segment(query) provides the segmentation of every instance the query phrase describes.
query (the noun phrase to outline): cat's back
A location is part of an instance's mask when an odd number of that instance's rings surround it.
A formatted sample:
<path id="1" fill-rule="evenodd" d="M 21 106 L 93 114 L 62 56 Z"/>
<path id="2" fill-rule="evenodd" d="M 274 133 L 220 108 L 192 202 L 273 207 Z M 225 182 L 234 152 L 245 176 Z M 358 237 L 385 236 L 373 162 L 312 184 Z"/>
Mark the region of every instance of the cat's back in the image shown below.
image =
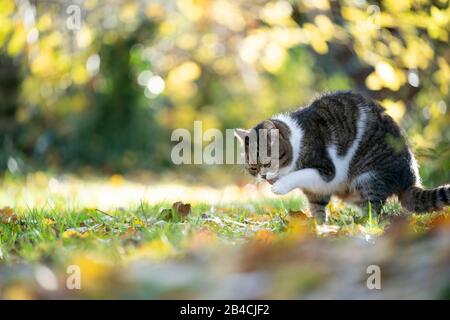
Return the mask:
<path id="1" fill-rule="evenodd" d="M 329 129 L 338 126 L 345 130 L 355 131 L 350 128 L 354 128 L 362 112 L 368 113 L 374 116 L 381 115 L 385 110 L 372 100 L 366 98 L 362 95 L 358 93 L 350 91 L 338 91 L 336 92 L 323 94 L 316 98 L 307 106 L 292 112 L 292 116 L 297 119 L 300 124 L 304 127 L 322 125 L 326 125 Z"/>
<path id="2" fill-rule="evenodd" d="M 360 94 L 349 91 L 339 91 L 337 92 L 324 94 L 312 101 L 308 107 L 300 109 L 294 112 L 293 116 L 297 118 L 301 126 L 310 137 L 312 143 L 316 143 L 321 140 L 325 146 L 332 144 L 336 145 L 337 149 L 339 155 L 344 155 L 358 137 L 358 131 L 360 135 L 364 133 L 367 122 L 374 122 L 377 117 L 378 119 L 384 110 L 372 101 L 367 99 Z"/>
<path id="3" fill-rule="evenodd" d="M 374 100 L 366 98 L 361 94 L 350 91 L 340 91 L 338 92 L 326 94 L 315 100 L 310 104 L 311 113 L 316 114 L 315 119 L 321 119 L 327 126 L 331 130 L 341 134 L 345 131 L 351 131 L 354 135 L 359 127 L 365 133 L 375 130 L 380 135 L 388 134 L 397 137 L 402 137 L 403 135 L 399 125 L 387 114 L 385 109 Z"/>
<path id="4" fill-rule="evenodd" d="M 348 119 L 357 119 L 364 108 L 364 111 L 376 114 L 381 114 L 385 111 L 381 106 L 372 100 L 365 97 L 359 93 L 351 91 L 336 91 L 338 92 L 327 93 L 320 96 L 312 101 L 308 107 L 312 113 L 316 113 L 330 120 L 337 117 Z"/>
<path id="5" fill-rule="evenodd" d="M 293 113 L 305 133 L 304 142 L 312 147 L 327 148 L 334 145 L 338 156 L 346 156 L 352 147 L 356 148 L 357 153 L 369 153 L 375 149 L 393 153 L 392 146 L 387 141 L 394 139 L 397 146 L 402 146 L 403 152 L 397 152 L 398 156 L 408 152 L 406 141 L 399 126 L 385 111 L 378 103 L 359 94 L 351 91 L 341 91 L 322 95 L 311 102 L 310 106 L 298 110 Z"/>
<path id="6" fill-rule="evenodd" d="M 323 130 L 329 134 L 341 136 L 345 139 L 351 140 L 355 138 L 358 127 L 372 124 L 376 124 L 379 129 L 384 130 L 396 136 L 400 135 L 401 131 L 398 125 L 394 121 L 377 102 L 367 98 L 360 94 L 352 91 L 338 91 L 336 92 L 324 94 L 316 98 L 306 107 L 301 108 L 291 113 L 291 114 L 306 131 L 314 131 L 319 132 Z"/>
<path id="7" fill-rule="evenodd" d="M 328 182 L 327 187 L 317 192 L 345 192 L 350 182 L 363 174 L 375 175 L 384 179 L 389 179 L 389 184 L 393 192 L 397 191 L 414 182 L 414 173 L 411 169 L 411 154 L 399 127 L 378 103 L 354 92 L 345 91 L 322 95 L 305 108 L 300 109 L 290 114 L 296 119 L 303 133 L 302 136 L 300 158 L 299 163 L 301 168 L 321 168 L 322 174 Z"/>
<path id="8" fill-rule="evenodd" d="M 413 183 L 416 175 L 411 153 L 405 136 L 397 123 L 385 111 L 378 103 L 357 93 L 351 92 L 338 92 L 327 94 L 317 99 L 310 105 L 312 113 L 316 115 L 316 119 L 322 119 L 327 132 L 325 145 L 335 145 L 338 156 L 349 156 L 349 175 L 354 177 L 366 172 L 378 172 L 379 175 L 393 177 L 397 180 L 393 185 L 399 184 L 404 187 Z"/>

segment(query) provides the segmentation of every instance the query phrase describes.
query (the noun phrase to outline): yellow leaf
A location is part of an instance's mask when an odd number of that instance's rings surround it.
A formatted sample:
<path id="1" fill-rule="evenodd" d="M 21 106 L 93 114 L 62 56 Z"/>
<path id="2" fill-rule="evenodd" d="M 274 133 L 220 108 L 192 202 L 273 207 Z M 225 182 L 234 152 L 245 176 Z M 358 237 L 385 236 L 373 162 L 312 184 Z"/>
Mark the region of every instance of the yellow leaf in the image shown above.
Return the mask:
<path id="1" fill-rule="evenodd" d="M 172 245 L 166 240 L 160 239 L 156 239 L 138 248 L 137 248 L 135 252 L 131 254 L 130 259 L 132 260 L 145 259 L 158 260 L 162 260 L 174 254 L 175 251 Z"/>
<path id="2" fill-rule="evenodd" d="M 381 81 L 375 72 L 373 72 L 366 78 L 365 83 L 368 89 L 375 91 L 381 90 L 383 86 Z"/>
<path id="3" fill-rule="evenodd" d="M 380 102 L 386 109 L 386 113 L 390 115 L 393 119 L 397 121 L 397 122 L 401 120 L 406 111 L 406 109 L 405 105 L 403 101 L 394 101 L 387 99 L 384 100 Z"/>
<path id="4" fill-rule="evenodd" d="M 8 18 L 4 18 L 0 16 L 0 47 L 3 47 L 3 45 L 13 28 L 12 22 Z"/>
<path id="5" fill-rule="evenodd" d="M 93 257 L 86 255 L 76 255 L 70 264 L 79 267 L 81 275 L 81 282 L 82 288 L 90 288 L 94 290 L 105 283 L 105 282 L 111 275 L 112 269 L 111 265 L 103 261 Z"/>
<path id="6" fill-rule="evenodd" d="M 26 42 L 26 35 L 24 27 L 22 23 L 19 23 L 14 32 L 8 44 L 7 50 L 9 54 L 14 56 L 20 53 L 24 47 L 24 46 Z"/>
<path id="7" fill-rule="evenodd" d="M 39 19 L 37 23 L 37 27 L 40 32 L 46 31 L 46 30 L 50 29 L 52 24 L 52 20 L 50 14 L 46 13 L 48 14 L 43 14 Z"/>
<path id="8" fill-rule="evenodd" d="M 119 186 L 123 185 L 124 181 L 123 175 L 115 174 L 110 177 L 110 184 L 114 186 Z"/>
<path id="9" fill-rule="evenodd" d="M 6 288 L 3 293 L 3 299 L 8 300 L 31 300 L 35 298 L 28 288 L 23 285 L 17 284 Z"/>
<path id="10" fill-rule="evenodd" d="M 47 218 L 43 219 L 44 226 L 45 225 L 54 225 L 56 223 L 53 219 Z"/>
<path id="11" fill-rule="evenodd" d="M 383 61 L 379 61 L 375 66 L 375 72 L 382 83 L 384 87 L 386 87 L 396 92 L 406 80 L 404 73 L 400 70 L 396 70 L 391 64 Z"/>
<path id="12" fill-rule="evenodd" d="M 89 233 L 87 232 L 82 233 L 74 229 L 69 229 L 63 232 L 62 237 L 66 239 L 71 238 L 85 238 L 89 236 Z"/>
<path id="13" fill-rule="evenodd" d="M 282 66 L 283 66 L 287 56 L 286 49 L 274 43 L 269 43 L 264 50 L 264 54 L 261 58 L 261 63 L 264 68 L 271 73 L 275 73 L 280 70 Z"/>
<path id="14" fill-rule="evenodd" d="M 13 0 L 2 0 L 0 3 L 0 16 L 7 16 L 14 12 L 15 6 L 15 4 Z"/>
<path id="15" fill-rule="evenodd" d="M 384 62 L 378 62 L 375 67 L 375 71 L 380 78 L 382 80 L 386 83 L 391 83 L 395 81 L 395 71 L 393 67 L 388 63 Z"/>
<path id="16" fill-rule="evenodd" d="M 276 239 L 276 235 L 272 232 L 268 230 L 264 229 L 260 230 L 259 230 L 255 233 L 254 238 L 257 242 L 258 241 L 266 243 L 270 243 L 272 242 Z"/>

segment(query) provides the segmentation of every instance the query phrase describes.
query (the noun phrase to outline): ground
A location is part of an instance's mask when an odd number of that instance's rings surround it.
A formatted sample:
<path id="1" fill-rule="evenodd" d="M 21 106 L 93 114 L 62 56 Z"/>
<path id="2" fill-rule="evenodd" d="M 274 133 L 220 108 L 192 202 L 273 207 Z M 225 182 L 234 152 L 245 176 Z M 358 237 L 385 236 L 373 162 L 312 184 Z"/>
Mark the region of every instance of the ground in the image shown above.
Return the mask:
<path id="1" fill-rule="evenodd" d="M 229 298 L 450 298 L 450 211 L 413 215 L 405 213 L 394 199 L 385 207 L 385 217 L 380 218 L 334 200 L 328 207 L 331 217 L 329 225 L 318 226 L 309 218 L 306 203 L 301 193 L 297 191 L 282 197 L 272 195 L 267 185 L 246 184 L 212 187 L 194 183 L 187 184 L 170 179 L 147 179 L 138 183 L 118 175 L 107 178 L 77 178 L 65 175 L 54 176 L 38 172 L 25 178 L 6 177 L 1 181 L 0 215 L 0 298 Z M 368 289 L 373 266 L 381 271 L 380 289 Z"/>

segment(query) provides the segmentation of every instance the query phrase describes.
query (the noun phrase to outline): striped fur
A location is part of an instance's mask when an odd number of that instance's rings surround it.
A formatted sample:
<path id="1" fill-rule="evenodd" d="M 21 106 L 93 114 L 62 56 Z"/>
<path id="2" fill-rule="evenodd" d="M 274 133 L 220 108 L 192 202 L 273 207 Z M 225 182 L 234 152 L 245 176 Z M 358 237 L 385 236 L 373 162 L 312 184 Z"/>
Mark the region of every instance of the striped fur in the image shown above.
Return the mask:
<path id="1" fill-rule="evenodd" d="M 432 189 L 428 190 L 423 188 L 419 186 L 412 186 L 399 194 L 399 198 L 403 207 L 413 212 L 424 212 L 436 210 L 439 210 L 446 206 L 450 205 L 450 185 L 445 185 Z"/>
<path id="2" fill-rule="evenodd" d="M 331 194 L 366 208 L 369 202 L 374 212 L 379 212 L 388 197 L 397 195 L 403 207 L 414 212 L 422 212 L 440 209 L 450 204 L 450 189 L 448 185 L 429 190 L 422 189 L 417 163 L 404 135 L 399 127 L 380 105 L 358 94 L 350 92 L 337 92 L 324 95 L 315 100 L 308 106 L 286 114 L 275 116 L 252 129 L 257 132 L 262 129 L 276 129 L 280 130 L 279 167 L 277 171 L 268 170 L 267 166 L 246 164 L 246 168 L 252 175 L 261 177 L 272 183 L 272 191 L 277 194 L 285 194 L 296 188 L 302 189 L 309 200 L 312 213 L 321 221 Z"/>

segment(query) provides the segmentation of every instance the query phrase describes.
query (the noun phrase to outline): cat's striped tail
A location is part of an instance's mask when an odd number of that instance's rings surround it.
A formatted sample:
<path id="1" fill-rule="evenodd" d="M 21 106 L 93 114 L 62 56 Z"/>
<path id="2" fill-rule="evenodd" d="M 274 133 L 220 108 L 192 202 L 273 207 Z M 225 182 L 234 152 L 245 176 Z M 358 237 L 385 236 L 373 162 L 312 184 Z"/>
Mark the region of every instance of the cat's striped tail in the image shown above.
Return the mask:
<path id="1" fill-rule="evenodd" d="M 450 185 L 446 185 L 431 189 L 424 189 L 418 186 L 412 186 L 399 194 L 399 198 L 401 203 L 403 207 L 410 211 L 419 213 L 428 211 L 439 210 L 446 206 L 450 206 Z"/>

